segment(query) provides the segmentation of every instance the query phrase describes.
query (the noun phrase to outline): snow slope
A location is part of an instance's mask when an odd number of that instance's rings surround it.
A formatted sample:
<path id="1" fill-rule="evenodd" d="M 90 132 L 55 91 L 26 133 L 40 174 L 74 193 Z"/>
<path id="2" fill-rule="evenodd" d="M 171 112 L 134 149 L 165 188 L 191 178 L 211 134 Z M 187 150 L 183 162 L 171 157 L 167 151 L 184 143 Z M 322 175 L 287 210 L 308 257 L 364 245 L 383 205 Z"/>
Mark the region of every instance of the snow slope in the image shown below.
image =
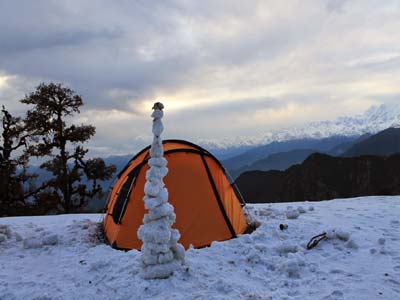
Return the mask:
<path id="1" fill-rule="evenodd" d="M 400 125 L 400 101 L 396 103 L 383 104 L 379 106 L 372 106 L 362 114 L 349 117 L 340 117 L 334 120 L 307 123 L 303 125 L 284 128 L 261 134 L 257 136 L 241 137 L 237 137 L 230 139 L 204 140 L 198 142 L 208 149 L 223 149 L 242 146 L 253 146 L 271 143 L 274 141 L 283 141 L 306 138 L 319 139 L 338 135 L 345 136 L 355 136 L 367 133 L 373 134 L 390 127 L 396 127 Z"/>
<path id="2" fill-rule="evenodd" d="M 0 300 L 19 299 L 203 299 L 344 299 L 358 300 L 379 299 L 400 300 L 400 196 L 392 197 L 370 197 L 319 202 L 267 204 L 248 206 L 263 224 L 252 235 L 243 235 L 236 239 L 214 243 L 208 248 L 187 250 L 187 264 L 183 271 L 165 280 L 146 281 L 142 279 L 138 251 L 121 252 L 101 243 L 96 236 L 97 224 L 102 215 L 68 215 L 37 217 L 0 218 Z M 312 236 L 328 230 L 331 238 L 323 241 L 313 250 L 305 250 L 306 244 Z M 277 229 L 280 223 L 288 223 L 288 229 L 283 231 Z M 336 228 L 336 233 L 329 231 Z"/>

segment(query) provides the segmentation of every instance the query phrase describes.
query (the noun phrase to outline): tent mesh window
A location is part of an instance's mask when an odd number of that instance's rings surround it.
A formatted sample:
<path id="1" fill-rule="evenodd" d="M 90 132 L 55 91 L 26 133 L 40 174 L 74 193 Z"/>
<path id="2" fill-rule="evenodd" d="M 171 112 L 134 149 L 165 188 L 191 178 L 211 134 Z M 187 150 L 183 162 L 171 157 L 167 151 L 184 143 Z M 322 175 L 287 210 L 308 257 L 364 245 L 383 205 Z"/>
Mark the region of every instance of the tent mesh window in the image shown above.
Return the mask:
<path id="1" fill-rule="evenodd" d="M 128 178 L 125 183 L 124 183 L 117 196 L 117 199 L 114 206 L 112 214 L 113 219 L 116 224 L 120 224 L 128 203 L 130 194 L 135 182 L 135 180 L 139 172 L 140 168 L 141 167 L 137 167 L 129 174 Z"/>

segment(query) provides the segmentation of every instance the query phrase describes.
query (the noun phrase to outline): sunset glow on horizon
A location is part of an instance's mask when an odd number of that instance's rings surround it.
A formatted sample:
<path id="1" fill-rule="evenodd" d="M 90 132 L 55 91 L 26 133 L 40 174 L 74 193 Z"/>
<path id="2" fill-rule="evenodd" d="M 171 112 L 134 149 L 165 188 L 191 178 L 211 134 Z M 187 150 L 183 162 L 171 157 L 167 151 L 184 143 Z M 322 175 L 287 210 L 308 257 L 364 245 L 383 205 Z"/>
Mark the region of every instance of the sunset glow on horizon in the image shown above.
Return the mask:
<path id="1" fill-rule="evenodd" d="M 166 108 L 166 135 L 195 141 L 200 140 L 236 139 L 242 136 L 247 137 L 284 127 L 364 113 L 371 105 L 400 102 L 400 17 L 400 1 L 369 1 L 325 0 L 321 1 L 293 1 L 288 4 L 277 1 L 232 2 L 216 1 L 180 1 L 162 2 L 54 1 L 25 2 L 23 11 L 15 1 L 3 1 L 0 8 L 0 102 L 16 114 L 22 114 L 25 108 L 17 101 L 31 91 L 41 82 L 62 82 L 83 96 L 85 105 L 79 118 L 97 126 L 97 134 L 89 146 L 103 150 L 102 155 L 138 151 L 149 137 L 148 120 L 153 101 L 163 101 Z"/>

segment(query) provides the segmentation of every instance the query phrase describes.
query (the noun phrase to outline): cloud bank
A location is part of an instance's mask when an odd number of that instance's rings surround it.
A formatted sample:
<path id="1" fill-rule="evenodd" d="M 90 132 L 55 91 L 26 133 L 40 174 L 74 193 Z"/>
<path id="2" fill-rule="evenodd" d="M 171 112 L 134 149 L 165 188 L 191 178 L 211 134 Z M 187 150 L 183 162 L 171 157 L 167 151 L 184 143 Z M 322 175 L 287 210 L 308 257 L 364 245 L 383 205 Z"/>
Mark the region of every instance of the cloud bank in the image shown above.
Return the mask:
<path id="1" fill-rule="evenodd" d="M 52 1 L 48 0 L 28 1 L 3 0 L 0 4 L 0 102 L 19 114 L 25 109 L 17 101 L 43 81 L 64 82 L 84 97 L 85 107 L 78 121 L 89 122 L 97 126 L 97 134 L 90 146 L 95 152 L 103 155 L 135 152 L 150 141 L 151 130 L 149 114 L 152 102 L 162 100 L 166 107 L 166 137 L 195 140 L 247 137 L 281 127 L 360 113 L 371 105 L 387 102 L 400 101 L 400 87 L 398 80 L 400 73 L 400 5 L 398 1 L 359 0 L 301 1 L 164 1 Z"/>

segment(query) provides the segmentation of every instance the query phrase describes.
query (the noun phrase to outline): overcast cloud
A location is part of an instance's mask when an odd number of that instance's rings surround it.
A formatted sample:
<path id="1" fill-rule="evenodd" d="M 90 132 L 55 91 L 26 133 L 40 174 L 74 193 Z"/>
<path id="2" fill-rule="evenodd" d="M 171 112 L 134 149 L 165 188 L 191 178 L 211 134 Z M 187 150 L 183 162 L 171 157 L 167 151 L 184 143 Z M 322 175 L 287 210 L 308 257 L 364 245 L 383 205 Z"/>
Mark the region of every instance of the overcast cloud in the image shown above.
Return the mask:
<path id="1" fill-rule="evenodd" d="M 103 155 L 135 152 L 149 141 L 151 121 L 149 115 L 152 102 L 159 99 L 166 105 L 165 137 L 187 139 L 192 141 L 257 135 L 281 127 L 361 113 L 371 105 L 400 100 L 400 1 L 360 0 L 268 1 L 142 1 L 2 0 L 0 4 L 0 103 L 6 105 L 13 113 L 22 113 L 25 108 L 17 101 L 43 81 L 63 82 L 83 96 L 86 105 L 77 121 L 93 123 L 97 128 L 97 134 L 90 145 L 94 152 Z"/>

